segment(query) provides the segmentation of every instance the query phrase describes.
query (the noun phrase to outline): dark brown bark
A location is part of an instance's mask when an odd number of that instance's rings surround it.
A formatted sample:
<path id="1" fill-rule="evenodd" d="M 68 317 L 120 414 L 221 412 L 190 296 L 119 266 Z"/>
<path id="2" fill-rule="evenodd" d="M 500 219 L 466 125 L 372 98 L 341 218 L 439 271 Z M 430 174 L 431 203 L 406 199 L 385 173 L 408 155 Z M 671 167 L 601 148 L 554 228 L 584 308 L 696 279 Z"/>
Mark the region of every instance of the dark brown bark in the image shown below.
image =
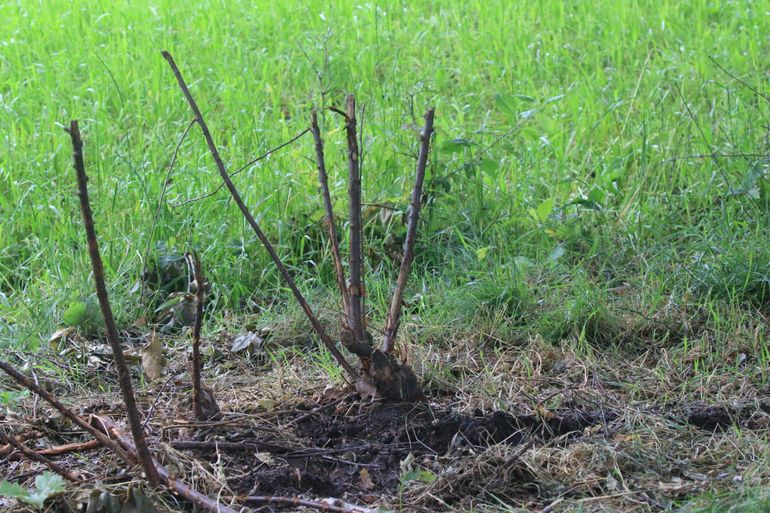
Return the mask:
<path id="1" fill-rule="evenodd" d="M 191 94 L 178 68 L 169 52 L 163 50 L 162 54 L 168 63 L 190 107 L 203 134 L 210 152 L 215 161 L 219 173 L 229 192 L 245 218 L 267 251 L 297 300 L 300 304 L 314 329 L 332 355 L 347 373 L 353 382 L 359 378 L 355 370 L 345 359 L 316 317 L 303 295 L 296 285 L 293 279 L 275 251 L 272 245 L 260 228 L 256 221 L 249 211 L 236 188 L 227 173 L 226 169 L 199 108 Z"/>
<path id="2" fill-rule="evenodd" d="M 77 174 L 78 192 L 83 220 L 86 232 L 89 254 L 92 265 L 96 291 L 106 329 L 107 338 L 111 347 L 129 425 L 137 447 L 137 453 L 150 483 L 156 486 L 160 482 L 157 472 L 153 464 L 150 452 L 147 445 L 139 413 L 134 394 L 129 370 L 124 357 L 117 330 L 112 313 L 105 282 L 103 264 L 100 256 L 92 213 L 89 201 L 86 176 L 82 150 L 83 144 L 80 134 L 77 121 L 72 120 L 68 132 L 72 140 L 74 165 Z"/>
<path id="3" fill-rule="evenodd" d="M 348 148 L 349 180 L 348 188 L 349 198 L 349 262 L 350 282 L 349 286 L 350 314 L 350 326 L 358 344 L 366 344 L 366 339 L 363 314 L 363 299 L 364 295 L 362 273 L 362 239 L 361 192 L 360 155 L 357 136 L 356 104 L 354 95 L 348 95 L 346 113 L 346 128 Z"/>
<path id="4" fill-rule="evenodd" d="M 10 445 L 16 449 L 22 456 L 30 460 L 35 461 L 44 465 L 54 472 L 60 475 L 71 482 L 79 483 L 83 481 L 79 476 L 63 468 L 54 462 L 40 454 L 28 448 L 18 441 L 11 435 L 6 434 L 4 430 L 0 428 L 0 441 Z"/>
<path id="5" fill-rule="evenodd" d="M 317 120 L 317 114 L 315 110 L 311 113 L 311 129 L 315 142 L 316 159 L 320 185 L 326 214 L 326 226 L 329 233 L 330 243 L 337 281 L 342 298 L 344 316 L 343 319 L 343 326 L 347 327 L 349 324 L 350 308 L 350 303 L 339 245 L 338 237 L 331 198 L 328 183 L 328 176 L 325 163 L 324 148 L 323 142 Z"/>
<path id="6" fill-rule="evenodd" d="M 425 115 L 425 124 L 420 136 L 420 147 L 416 169 L 415 183 L 412 191 L 407 226 L 407 232 L 403 247 L 403 256 L 397 281 L 391 304 L 388 313 L 382 351 L 388 353 L 393 351 L 396 335 L 399 328 L 403 295 L 410 271 L 411 264 L 414 257 L 414 248 L 421 205 L 422 191 L 433 129 L 435 109 L 429 109 Z"/>

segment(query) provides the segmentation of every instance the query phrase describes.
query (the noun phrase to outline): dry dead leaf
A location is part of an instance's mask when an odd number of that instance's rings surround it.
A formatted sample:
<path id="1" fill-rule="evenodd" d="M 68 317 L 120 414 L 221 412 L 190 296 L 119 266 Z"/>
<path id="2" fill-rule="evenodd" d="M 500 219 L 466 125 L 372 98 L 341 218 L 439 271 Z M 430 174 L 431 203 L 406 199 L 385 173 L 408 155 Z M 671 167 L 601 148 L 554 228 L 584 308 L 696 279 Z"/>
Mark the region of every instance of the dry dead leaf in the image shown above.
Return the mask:
<path id="1" fill-rule="evenodd" d="M 365 490 L 371 490 L 375 488 L 375 486 L 367 469 L 364 468 L 359 471 L 359 479 L 361 488 Z"/>
<path id="2" fill-rule="evenodd" d="M 166 363 L 163 353 L 161 341 L 154 331 L 150 336 L 150 342 L 142 349 L 142 367 L 145 374 L 150 381 L 157 380 L 161 376 Z"/>
<path id="3" fill-rule="evenodd" d="M 69 336 L 76 332 L 76 328 L 72 326 L 68 326 L 60 329 L 56 331 L 50 336 L 48 341 L 51 348 L 57 351 L 61 342 L 65 342 Z"/>

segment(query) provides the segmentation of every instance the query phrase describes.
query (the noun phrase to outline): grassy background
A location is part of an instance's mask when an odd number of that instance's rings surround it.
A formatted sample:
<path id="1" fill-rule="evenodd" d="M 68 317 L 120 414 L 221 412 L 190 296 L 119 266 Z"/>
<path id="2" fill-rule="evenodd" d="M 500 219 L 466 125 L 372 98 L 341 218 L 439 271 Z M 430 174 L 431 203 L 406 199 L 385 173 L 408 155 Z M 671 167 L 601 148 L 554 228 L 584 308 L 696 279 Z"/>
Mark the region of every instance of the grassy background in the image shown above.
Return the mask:
<path id="1" fill-rule="evenodd" d="M 721 72 L 710 57 L 757 89 L 766 89 L 769 16 L 755 3 L 637 2 L 618 7 L 615 2 L 536 3 L 470 2 L 314 3 L 301 7 L 285 2 L 200 3 L 194 10 L 175 3 L 26 2 L 1 4 L 0 121 L 4 142 L 0 148 L 0 330 L 5 344 L 32 346 L 58 325 L 71 302 L 93 304 L 67 139 L 60 125 L 78 117 L 83 128 L 95 211 L 113 293 L 124 324 L 140 315 L 137 298 L 128 293 L 148 257 L 197 247 L 212 280 L 217 311 L 247 309 L 254 299 L 285 295 L 277 274 L 225 193 L 179 207 L 172 205 L 215 189 L 219 179 L 197 129 L 182 145 L 164 201 L 158 206 L 172 151 L 191 116 L 158 51 L 164 48 L 174 53 L 204 110 L 230 170 L 305 129 L 311 105 L 339 105 L 351 90 L 364 107 L 364 192 L 366 200 L 404 209 L 413 170 L 414 126 L 426 105 L 437 106 L 438 124 L 415 276 L 408 295 L 425 315 L 424 326 L 475 328 L 483 312 L 507 335 L 538 333 L 555 342 L 573 336 L 601 342 L 630 342 L 627 323 L 681 311 L 686 325 L 695 313 L 702 323 L 733 322 L 767 309 L 770 284 L 766 131 L 768 102 Z M 333 274 L 323 243 L 311 141 L 308 137 L 242 173 L 236 182 L 306 289 L 333 288 Z M 373 317 L 381 317 L 393 268 L 391 258 L 403 234 L 400 217 L 374 207 L 367 210 Z M 338 209 L 344 210 L 344 140 L 338 120 L 326 117 L 325 132 Z M 668 159 L 711 152 L 752 153 L 763 157 Z"/>
<path id="2" fill-rule="evenodd" d="M 770 286 L 767 167 L 767 101 L 722 73 L 710 57 L 755 88 L 766 89 L 769 16 L 757 3 L 635 2 L 618 7 L 616 3 L 420 2 L 365 3 L 315 2 L 299 7 L 286 2 L 201 3 L 194 9 L 163 1 L 150 3 L 50 2 L 3 3 L 0 7 L 0 124 L 4 140 L 0 148 L 0 331 L 3 344 L 33 346 L 57 326 L 71 302 L 93 303 L 67 140 L 60 127 L 72 117 L 82 120 L 96 218 L 117 310 L 125 324 L 140 315 L 138 301 L 129 292 L 149 256 L 197 247 L 213 282 L 216 311 L 247 309 L 255 299 L 286 296 L 277 274 L 225 193 L 177 208 L 176 203 L 215 189 L 219 178 L 196 130 L 182 145 L 164 201 L 158 206 L 171 154 L 191 116 L 158 50 L 170 49 L 190 82 L 231 170 L 304 129 L 311 105 L 338 105 L 351 90 L 365 107 L 364 198 L 401 209 L 406 204 L 416 144 L 414 125 L 427 104 L 437 106 L 438 124 L 415 276 L 408 294 L 425 327 L 476 329 L 488 316 L 503 342 L 537 333 L 554 343 L 572 336 L 601 343 L 649 342 L 678 311 L 680 340 L 718 322 L 730 333 L 733 324 L 766 316 Z M 241 173 L 236 182 L 306 289 L 333 288 L 333 274 L 322 240 L 321 215 L 309 137 Z M 399 218 L 372 206 L 367 213 L 372 317 L 381 318 L 393 269 L 391 257 L 404 233 Z M 325 132 L 336 194 L 344 198 L 344 142 L 339 121 L 326 117 Z M 668 159 L 711 152 L 760 154 L 761 157 Z"/>
<path id="3" fill-rule="evenodd" d="M 97 336 L 98 319 L 75 190 L 69 142 L 61 127 L 74 117 L 81 121 L 95 214 L 115 309 L 123 326 L 148 313 L 133 288 L 148 260 L 197 247 L 213 286 L 210 331 L 261 306 L 260 324 L 287 324 L 288 337 L 309 331 L 264 252 L 225 192 L 182 206 L 173 205 L 216 189 L 219 178 L 197 128 L 182 144 L 163 202 L 161 196 L 174 147 L 192 117 L 159 51 L 171 51 L 191 85 L 230 171 L 304 130 L 313 105 L 342 105 L 345 93 L 354 92 L 364 109 L 364 198 L 397 209 L 366 208 L 370 305 L 374 326 L 382 324 L 404 229 L 401 221 L 411 183 L 416 147 L 415 127 L 428 104 L 437 107 L 437 129 L 403 336 L 420 344 L 480 343 L 505 348 L 537 340 L 569 347 L 588 357 L 595 351 L 629 354 L 656 348 L 689 367 L 676 393 L 698 399 L 729 400 L 729 390 L 703 388 L 713 373 L 749 380 L 751 388 L 768 392 L 770 289 L 770 202 L 768 182 L 768 100 L 749 90 L 769 91 L 770 16 L 763 2 L 511 2 L 507 1 L 419 2 L 197 2 L 195 9 L 167 0 L 148 2 L 0 2 L 0 250 L 0 345 L 34 350 L 61 324 L 69 306 L 83 302 L 89 307 L 81 330 Z M 236 184 L 306 291 L 329 319 L 334 316 L 334 277 L 323 235 L 312 144 L 308 136 L 239 174 Z M 345 211 L 345 148 L 341 121 L 327 115 L 323 126 L 337 209 Z M 431 379 L 443 373 L 439 364 L 422 372 Z M 709 153 L 752 156 L 699 158 Z M 747 355 L 756 372 L 744 372 Z M 748 84 L 731 79 L 716 63 Z"/>

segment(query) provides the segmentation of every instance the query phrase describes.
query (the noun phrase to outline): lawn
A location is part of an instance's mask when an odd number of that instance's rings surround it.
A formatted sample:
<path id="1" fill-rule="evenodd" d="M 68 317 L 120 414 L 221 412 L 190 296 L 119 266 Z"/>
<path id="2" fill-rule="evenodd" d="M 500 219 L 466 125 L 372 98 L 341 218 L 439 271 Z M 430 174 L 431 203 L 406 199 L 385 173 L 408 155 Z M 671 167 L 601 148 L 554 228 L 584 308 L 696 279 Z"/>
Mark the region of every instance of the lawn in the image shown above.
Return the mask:
<path id="1" fill-rule="evenodd" d="M 309 403 L 328 400 L 321 390 L 343 384 L 342 375 L 318 344 L 280 275 L 225 190 L 197 126 L 184 135 L 192 116 L 160 51 L 170 50 L 188 80 L 229 170 L 235 170 L 306 130 L 312 107 L 343 107 L 348 92 L 357 97 L 361 132 L 368 312 L 373 326 L 382 328 L 396 276 L 423 112 L 436 107 L 436 126 L 400 340 L 436 411 L 466 415 L 477 429 L 500 429 L 499 419 L 540 426 L 529 442 L 473 439 L 466 448 L 441 440 L 441 454 L 419 454 L 407 463 L 395 452 L 395 466 L 363 494 L 337 483 L 335 490 L 403 510 L 662 511 L 766 511 L 770 469 L 770 183 L 770 12 L 762 1 L 530 2 L 471 0 L 451 2 L 179 2 L 0 2 L 0 347 L 47 379 L 65 384 L 80 395 L 115 393 L 113 377 L 93 361 L 102 328 L 79 211 L 69 140 L 62 127 L 80 120 L 95 218 L 117 323 L 138 340 L 156 328 L 183 371 L 188 334 L 176 326 L 156 326 L 174 283 L 153 283 L 187 250 L 196 249 L 211 286 L 204 329 L 206 365 L 216 392 L 237 391 L 222 407 L 241 412 L 248 396 L 252 415 L 285 410 L 302 396 Z M 235 175 L 235 184 L 325 324 L 337 322 L 336 281 L 325 232 L 312 137 L 306 134 Z M 336 209 L 345 218 L 347 149 L 343 122 L 327 109 L 321 118 Z M 320 435 L 289 416 L 275 417 L 275 425 L 300 440 Z M 232 352 L 233 342 L 250 331 L 260 336 L 258 350 Z M 395 431 L 402 416 L 382 418 L 376 409 L 359 414 Z M 151 404 L 162 384 L 141 380 L 137 387 Z M 576 428 L 544 430 L 555 417 Z M 52 342 L 50 334 L 68 326 L 75 328 Z M 278 491 L 309 492 L 283 483 Z M 249 492 L 233 480 L 233 493 Z"/>

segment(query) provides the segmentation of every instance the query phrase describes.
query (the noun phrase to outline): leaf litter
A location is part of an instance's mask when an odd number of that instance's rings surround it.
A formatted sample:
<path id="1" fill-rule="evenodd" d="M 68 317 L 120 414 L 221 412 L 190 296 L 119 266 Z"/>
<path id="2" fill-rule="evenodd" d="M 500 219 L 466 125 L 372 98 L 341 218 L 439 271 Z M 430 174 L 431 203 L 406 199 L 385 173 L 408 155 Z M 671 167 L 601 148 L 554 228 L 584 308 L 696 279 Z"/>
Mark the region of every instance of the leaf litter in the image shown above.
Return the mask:
<path id="1" fill-rule="evenodd" d="M 769 482 L 770 400 L 757 375 L 762 370 L 744 366 L 741 375 L 716 374 L 698 381 L 692 396 L 673 395 L 681 387 L 670 361 L 644 356 L 636 362 L 618 355 L 588 361 L 572 352 L 535 340 L 523 347 L 505 350 L 475 349 L 461 342 L 437 352 L 432 347 L 416 348 L 412 361 L 423 362 L 417 372 L 426 377 L 427 400 L 413 404 L 362 400 L 355 391 L 339 383 L 321 389 L 312 383 L 328 383 L 330 378 L 319 365 L 309 365 L 305 350 L 278 348 L 272 366 L 257 366 L 248 351 L 230 352 L 227 361 L 205 367 L 223 412 L 219 422 L 192 422 L 186 343 L 162 341 L 168 360 L 164 378 L 146 383 L 140 396 L 154 448 L 163 454 L 164 463 L 197 489 L 225 498 L 265 495 L 336 497 L 364 506 L 413 511 L 504 511 L 506 505 L 532 511 L 553 505 L 552 511 L 568 511 L 578 503 L 587 511 L 667 508 L 698 494 Z M 53 415 L 41 426 L 39 414 L 17 406 L 12 417 L 0 418 L 4 428 L 18 435 L 35 430 L 39 436 L 34 448 L 86 440 Z M 116 465 L 95 462 L 112 459 L 102 451 L 64 455 L 57 462 L 105 485 L 122 498 L 136 483 Z M 73 385 L 68 396 L 81 410 L 123 419 L 115 386 L 107 393 Z M 70 511 L 97 499 L 107 505 L 103 488 L 90 484 L 88 490 L 69 487 L 55 498 L 57 511 Z M 15 465 L 14 475 L 27 475 L 31 486 L 41 467 L 18 459 L 7 448 L 0 456 Z M 442 375 L 432 367 L 446 350 L 451 351 L 456 372 Z M 159 511 L 178 508 L 158 495 L 153 506 Z M 101 388 L 110 388 L 111 373 L 98 369 Z M 162 347 L 156 335 L 147 347 Z M 134 363 L 136 376 L 148 369 Z M 659 369 L 670 369 L 671 375 L 660 378 Z M 640 388 L 655 390 L 654 399 Z M 726 384 L 737 388 L 725 396 Z M 228 350 L 234 342 L 219 340 Z"/>

